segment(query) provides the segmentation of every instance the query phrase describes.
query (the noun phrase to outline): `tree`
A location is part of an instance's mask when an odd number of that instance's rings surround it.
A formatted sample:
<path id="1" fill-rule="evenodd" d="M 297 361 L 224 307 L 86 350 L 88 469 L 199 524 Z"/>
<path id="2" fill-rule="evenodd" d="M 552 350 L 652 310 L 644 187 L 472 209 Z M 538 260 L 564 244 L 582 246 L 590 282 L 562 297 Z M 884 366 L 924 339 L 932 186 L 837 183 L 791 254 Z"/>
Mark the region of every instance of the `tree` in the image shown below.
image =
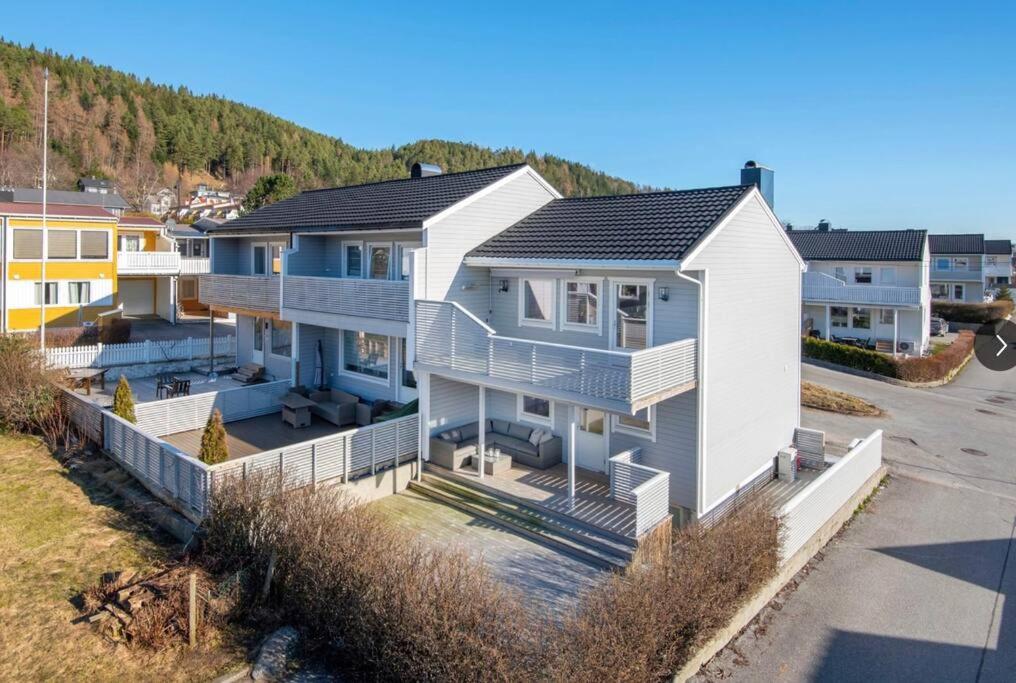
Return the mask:
<path id="1" fill-rule="evenodd" d="M 221 411 L 215 408 L 207 422 L 201 440 L 199 458 L 202 462 L 211 465 L 218 464 L 229 459 L 226 433 L 223 422 Z"/>
<path id="2" fill-rule="evenodd" d="M 277 173 L 260 177 L 246 195 L 242 204 L 244 213 L 252 212 L 262 207 L 285 199 L 295 195 L 298 191 L 294 178 L 284 173 Z"/>
<path id="3" fill-rule="evenodd" d="M 136 423 L 136 418 L 134 401 L 132 392 L 129 384 L 125 376 L 121 375 L 114 394 L 113 403 L 113 410 L 114 414 L 131 423 Z"/>
<path id="4" fill-rule="evenodd" d="M 994 299 L 999 300 L 1012 301 L 1012 294 L 1010 289 L 1008 285 L 1002 284 L 999 288 L 997 293 Z"/>

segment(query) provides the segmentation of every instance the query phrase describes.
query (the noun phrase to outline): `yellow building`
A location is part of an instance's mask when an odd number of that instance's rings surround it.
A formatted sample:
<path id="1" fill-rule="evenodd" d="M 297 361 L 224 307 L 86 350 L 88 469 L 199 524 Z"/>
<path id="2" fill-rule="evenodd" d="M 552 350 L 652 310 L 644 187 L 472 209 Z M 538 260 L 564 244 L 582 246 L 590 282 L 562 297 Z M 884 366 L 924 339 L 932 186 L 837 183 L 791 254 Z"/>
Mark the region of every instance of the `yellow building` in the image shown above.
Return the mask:
<path id="1" fill-rule="evenodd" d="M 95 320 L 99 314 L 117 308 L 116 217 L 100 207 L 51 204 L 47 205 L 47 245 L 42 244 L 42 204 L 28 203 L 0 202 L 0 221 L 3 255 L 2 319 L 4 331 L 33 330 L 39 328 L 44 295 L 47 326 L 61 327 L 76 326 Z M 46 253 L 45 294 L 42 285 L 42 260 Z"/>
<path id="2" fill-rule="evenodd" d="M 177 280 L 181 270 L 181 258 L 174 240 L 166 235 L 164 225 L 155 219 L 147 216 L 125 215 L 119 219 L 117 235 L 117 265 L 118 291 L 117 300 L 126 316 L 158 316 L 172 322 L 176 322 Z"/>

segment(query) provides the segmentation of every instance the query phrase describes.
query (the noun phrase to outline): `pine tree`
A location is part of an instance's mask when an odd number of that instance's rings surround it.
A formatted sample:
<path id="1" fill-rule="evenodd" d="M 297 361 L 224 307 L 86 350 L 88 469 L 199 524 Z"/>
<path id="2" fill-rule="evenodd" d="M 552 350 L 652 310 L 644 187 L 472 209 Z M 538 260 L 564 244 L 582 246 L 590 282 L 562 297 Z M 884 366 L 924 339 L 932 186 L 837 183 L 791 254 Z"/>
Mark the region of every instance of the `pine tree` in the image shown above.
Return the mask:
<path id="1" fill-rule="evenodd" d="M 1012 294 L 1010 289 L 1008 285 L 1002 284 L 999 288 L 995 298 L 997 300 L 1012 301 Z"/>
<path id="2" fill-rule="evenodd" d="M 220 409 L 214 409 L 206 425 L 202 436 L 199 455 L 199 459 L 206 464 L 213 465 L 226 461 L 228 456 L 227 438 Z"/>
<path id="3" fill-rule="evenodd" d="M 113 403 L 113 413 L 125 420 L 131 423 L 136 423 L 135 406 L 132 392 L 129 384 L 125 376 L 121 375 L 114 394 Z"/>

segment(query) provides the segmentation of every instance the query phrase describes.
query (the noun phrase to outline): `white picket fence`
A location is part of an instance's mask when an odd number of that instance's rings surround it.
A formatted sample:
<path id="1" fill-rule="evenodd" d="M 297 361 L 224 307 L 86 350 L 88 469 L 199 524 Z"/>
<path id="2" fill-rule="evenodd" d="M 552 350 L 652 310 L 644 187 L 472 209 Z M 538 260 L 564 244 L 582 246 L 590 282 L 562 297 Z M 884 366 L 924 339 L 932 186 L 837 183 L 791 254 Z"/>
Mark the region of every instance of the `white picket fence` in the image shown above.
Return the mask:
<path id="1" fill-rule="evenodd" d="M 209 339 L 189 337 L 185 339 L 158 341 L 146 341 L 121 344 L 102 344 L 57 348 L 46 349 L 47 362 L 54 367 L 76 368 L 95 367 L 105 367 L 209 358 Z M 213 338 L 214 356 L 236 356 L 236 337 L 231 335 Z"/>

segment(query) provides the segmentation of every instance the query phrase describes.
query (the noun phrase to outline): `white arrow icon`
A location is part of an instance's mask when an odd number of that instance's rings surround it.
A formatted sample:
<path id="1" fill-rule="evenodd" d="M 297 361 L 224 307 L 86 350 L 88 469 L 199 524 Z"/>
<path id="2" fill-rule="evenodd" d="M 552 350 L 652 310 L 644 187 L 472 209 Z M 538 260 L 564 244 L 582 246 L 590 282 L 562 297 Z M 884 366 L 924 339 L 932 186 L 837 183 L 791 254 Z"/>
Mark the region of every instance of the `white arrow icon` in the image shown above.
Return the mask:
<path id="1" fill-rule="evenodd" d="M 1004 352 L 1008 346 L 1007 342 L 999 335 L 997 333 L 995 336 L 999 341 L 1001 345 L 1000 350 L 996 353 L 996 357 L 1000 356 Z"/>

